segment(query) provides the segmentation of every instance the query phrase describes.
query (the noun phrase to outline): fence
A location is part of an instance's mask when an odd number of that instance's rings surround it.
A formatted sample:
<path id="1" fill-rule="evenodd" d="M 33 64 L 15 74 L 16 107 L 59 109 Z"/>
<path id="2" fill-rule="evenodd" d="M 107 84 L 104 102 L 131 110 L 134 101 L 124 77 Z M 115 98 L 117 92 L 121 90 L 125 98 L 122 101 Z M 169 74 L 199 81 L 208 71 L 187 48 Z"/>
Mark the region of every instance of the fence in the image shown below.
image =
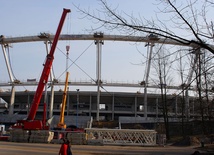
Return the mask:
<path id="1" fill-rule="evenodd" d="M 85 129 L 88 136 L 88 143 L 93 143 L 99 142 L 100 144 L 107 145 L 128 145 L 147 146 L 152 146 L 156 145 L 156 131 L 154 130 L 143 130 L 117 129 L 108 129 L 88 128 L 86 129 Z"/>

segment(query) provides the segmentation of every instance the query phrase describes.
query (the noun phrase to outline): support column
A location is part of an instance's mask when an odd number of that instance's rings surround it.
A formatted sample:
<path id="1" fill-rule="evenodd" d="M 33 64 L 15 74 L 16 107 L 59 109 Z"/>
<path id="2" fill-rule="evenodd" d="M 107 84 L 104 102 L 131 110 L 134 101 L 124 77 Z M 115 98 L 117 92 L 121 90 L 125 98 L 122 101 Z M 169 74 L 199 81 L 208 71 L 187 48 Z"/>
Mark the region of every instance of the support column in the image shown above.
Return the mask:
<path id="1" fill-rule="evenodd" d="M 5 62 L 7 67 L 8 73 L 10 80 L 10 81 L 12 85 L 11 92 L 11 96 L 9 106 L 9 116 L 12 116 L 14 112 L 14 108 L 15 96 L 15 88 L 14 84 L 17 83 L 19 83 L 19 81 L 14 79 L 11 67 L 9 61 L 6 51 L 6 47 L 7 48 L 9 49 L 9 45 L 7 44 L 3 44 L 5 45 L 0 45 L 2 46 L 2 50 L 4 55 Z"/>
<path id="2" fill-rule="evenodd" d="M 90 101 L 89 105 L 90 103 L 89 108 L 89 115 L 91 118 L 92 114 L 92 96 L 90 92 Z"/>
<path id="3" fill-rule="evenodd" d="M 158 112 L 159 114 L 158 109 L 158 101 L 159 103 L 158 98 L 157 96 L 156 101 L 156 121 L 158 121 Z"/>
<path id="4" fill-rule="evenodd" d="M 154 44 L 153 41 L 152 43 L 148 43 L 147 46 L 148 46 L 149 54 L 147 65 L 146 76 L 145 80 L 144 95 L 144 116 L 146 120 L 147 118 L 147 93 L 148 81 L 150 70 L 152 56 L 152 52 Z M 150 51 L 149 49 L 150 46 Z"/>
<path id="5" fill-rule="evenodd" d="M 135 101 L 134 112 L 134 116 L 137 117 L 137 96 L 135 96 Z"/>
<path id="6" fill-rule="evenodd" d="M 53 110 L 54 96 L 54 82 L 52 82 L 51 85 L 51 92 L 50 97 L 49 110 L 49 118 L 52 118 L 53 116 Z"/>
<path id="7" fill-rule="evenodd" d="M 53 116 L 53 111 L 54 97 L 54 82 L 57 80 L 54 80 L 53 70 L 51 67 L 50 75 L 50 79 L 51 83 L 50 81 L 51 92 L 50 96 L 49 111 L 49 118 L 52 118 Z M 51 43 L 48 41 L 45 42 L 46 47 L 46 51 L 48 55 L 49 54 L 49 50 L 48 45 L 50 44 L 51 47 Z"/>
<path id="8" fill-rule="evenodd" d="M 97 45 L 97 61 L 96 59 L 97 63 L 97 107 L 96 120 L 99 121 L 99 113 L 100 97 L 100 87 L 102 83 L 101 80 L 101 51 L 102 53 L 101 49 L 103 44 L 103 39 L 102 41 L 103 35 L 103 33 L 95 33 L 94 35 L 95 41 L 95 45 Z"/>
<path id="9" fill-rule="evenodd" d="M 79 91 L 81 90 L 77 89 L 76 88 L 77 94 L 77 103 L 76 116 L 76 127 L 80 126 L 79 125 L 79 119 L 78 121 L 79 113 Z"/>
<path id="10" fill-rule="evenodd" d="M 114 122 L 114 114 L 115 116 L 114 106 L 115 102 L 114 104 L 115 98 L 114 94 L 113 93 L 112 102 L 112 119 Z"/>
<path id="11" fill-rule="evenodd" d="M 15 98 L 15 87 L 16 86 L 12 85 L 11 94 L 10 101 L 9 112 L 9 116 L 12 116 L 14 112 L 14 108 Z"/>
<path id="12" fill-rule="evenodd" d="M 193 103 L 192 108 L 192 114 L 194 118 L 195 112 L 195 99 L 193 99 L 193 101 L 192 105 Z"/>
<path id="13" fill-rule="evenodd" d="M 191 68 L 190 72 L 189 72 L 186 86 L 187 86 L 185 93 L 185 114 L 188 121 L 190 116 L 190 111 L 189 107 L 190 109 L 189 102 L 189 87 L 191 83 L 193 74 L 195 69 L 196 65 L 200 52 L 200 48 L 195 48 L 197 49 L 192 49 L 194 50 L 194 54 L 195 54 L 193 58 L 192 56 L 191 64 L 190 68 Z"/>

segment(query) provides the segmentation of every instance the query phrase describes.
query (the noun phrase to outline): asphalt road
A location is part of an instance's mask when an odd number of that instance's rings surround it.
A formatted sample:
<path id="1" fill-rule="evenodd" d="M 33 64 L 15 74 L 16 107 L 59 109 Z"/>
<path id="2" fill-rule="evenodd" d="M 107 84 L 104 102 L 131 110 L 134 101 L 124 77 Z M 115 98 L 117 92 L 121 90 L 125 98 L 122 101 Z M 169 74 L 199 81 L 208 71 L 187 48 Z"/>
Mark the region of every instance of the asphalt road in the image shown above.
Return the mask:
<path id="1" fill-rule="evenodd" d="M 71 146 L 73 155 L 190 155 L 196 151 L 193 147 L 178 147 L 168 146 L 162 147 L 164 146 L 156 147 L 148 147 L 126 146 L 103 146 L 81 145 L 73 145 L 72 148 Z M 0 155 L 58 155 L 59 147 L 60 149 L 60 144 L 46 144 L 30 143 L 26 143 L 6 142 L 0 141 Z"/>

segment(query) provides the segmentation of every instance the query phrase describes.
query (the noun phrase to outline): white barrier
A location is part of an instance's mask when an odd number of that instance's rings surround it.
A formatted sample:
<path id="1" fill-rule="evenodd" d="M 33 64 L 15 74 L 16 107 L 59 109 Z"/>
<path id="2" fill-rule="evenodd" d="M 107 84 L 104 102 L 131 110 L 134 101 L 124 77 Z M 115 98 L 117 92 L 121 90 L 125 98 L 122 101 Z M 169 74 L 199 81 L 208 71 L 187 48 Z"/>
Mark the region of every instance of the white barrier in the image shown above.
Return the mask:
<path id="1" fill-rule="evenodd" d="M 85 129 L 88 136 L 87 138 L 88 142 L 93 143 L 97 143 L 105 145 L 127 145 L 146 146 L 152 146 L 156 145 L 156 133 L 158 133 L 154 130 L 144 130 L 126 129 L 108 129 L 92 128 L 88 128 L 86 129 Z"/>

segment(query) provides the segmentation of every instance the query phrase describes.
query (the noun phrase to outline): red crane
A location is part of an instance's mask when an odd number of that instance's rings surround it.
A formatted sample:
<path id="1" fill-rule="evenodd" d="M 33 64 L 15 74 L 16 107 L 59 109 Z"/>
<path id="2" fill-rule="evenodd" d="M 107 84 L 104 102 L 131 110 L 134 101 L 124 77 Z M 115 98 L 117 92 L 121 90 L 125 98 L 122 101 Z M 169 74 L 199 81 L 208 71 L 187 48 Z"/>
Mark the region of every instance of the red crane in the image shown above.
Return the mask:
<path id="1" fill-rule="evenodd" d="M 29 112 L 28 116 L 26 120 L 21 120 L 17 121 L 15 128 L 20 128 L 28 130 L 39 129 L 48 129 L 49 127 L 45 125 L 45 122 L 43 122 L 40 120 L 34 120 L 38 109 L 43 92 L 45 86 L 48 81 L 49 76 L 53 61 L 54 57 L 54 54 L 58 41 L 62 28 L 63 25 L 67 14 L 68 13 L 70 12 L 70 9 L 63 9 L 63 12 L 57 29 L 56 34 L 53 41 L 50 52 L 47 56 L 46 61 L 44 65 L 43 71 L 41 75 L 39 83 L 32 102 L 31 108 Z"/>

